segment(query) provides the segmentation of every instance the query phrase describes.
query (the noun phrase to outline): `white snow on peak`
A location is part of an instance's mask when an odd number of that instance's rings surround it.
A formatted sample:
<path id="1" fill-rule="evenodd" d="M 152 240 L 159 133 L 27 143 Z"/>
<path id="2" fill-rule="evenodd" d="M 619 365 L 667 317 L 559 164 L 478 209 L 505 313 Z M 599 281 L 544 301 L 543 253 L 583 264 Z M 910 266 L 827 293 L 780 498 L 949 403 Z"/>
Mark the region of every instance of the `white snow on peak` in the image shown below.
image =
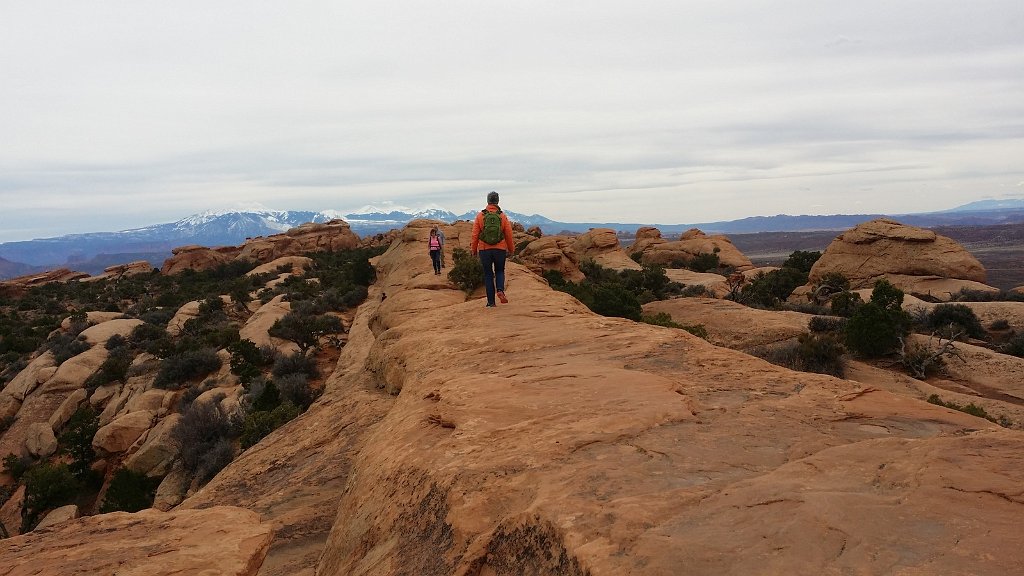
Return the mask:
<path id="1" fill-rule="evenodd" d="M 350 214 L 366 214 L 379 213 L 402 212 L 408 213 L 412 211 L 412 209 L 408 207 L 396 204 L 391 201 L 385 201 L 376 205 L 367 205 L 353 211 L 347 212 Z"/>

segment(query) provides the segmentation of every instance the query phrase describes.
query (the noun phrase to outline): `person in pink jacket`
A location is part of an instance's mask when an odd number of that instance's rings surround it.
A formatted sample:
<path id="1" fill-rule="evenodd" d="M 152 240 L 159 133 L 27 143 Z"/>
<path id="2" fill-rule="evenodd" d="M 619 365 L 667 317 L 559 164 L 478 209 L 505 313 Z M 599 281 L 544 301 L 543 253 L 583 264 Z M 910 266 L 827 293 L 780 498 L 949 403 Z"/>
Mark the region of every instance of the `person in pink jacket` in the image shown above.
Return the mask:
<path id="1" fill-rule="evenodd" d="M 472 232 L 471 251 L 474 256 L 479 256 L 484 272 L 484 281 L 488 307 L 495 307 L 495 297 L 503 303 L 509 303 L 504 291 L 505 279 L 505 263 L 508 255 L 514 253 L 515 246 L 511 223 L 498 205 L 499 197 L 497 192 L 493 191 L 487 194 L 487 207 L 476 215 Z"/>

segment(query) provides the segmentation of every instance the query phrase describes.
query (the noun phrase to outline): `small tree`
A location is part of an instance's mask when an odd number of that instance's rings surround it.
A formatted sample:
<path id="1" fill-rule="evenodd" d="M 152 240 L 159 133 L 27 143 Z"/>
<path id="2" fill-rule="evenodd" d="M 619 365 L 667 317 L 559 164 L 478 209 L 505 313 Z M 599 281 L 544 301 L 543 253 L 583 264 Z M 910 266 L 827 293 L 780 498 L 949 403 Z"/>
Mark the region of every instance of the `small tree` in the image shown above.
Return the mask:
<path id="1" fill-rule="evenodd" d="M 318 346 L 320 338 L 328 334 L 343 332 L 343 327 L 341 321 L 338 317 L 330 315 L 315 316 L 296 312 L 290 312 L 275 322 L 268 331 L 269 335 L 294 342 L 299 348 L 301 354 L 305 356 L 310 349 Z"/>
<path id="2" fill-rule="evenodd" d="M 902 310 L 903 292 L 887 281 L 883 279 L 877 281 L 869 302 L 857 308 L 847 324 L 846 331 L 846 344 L 853 350 L 867 357 L 877 357 L 894 352 L 900 346 L 901 340 L 909 331 L 910 319 L 908 314 Z"/>

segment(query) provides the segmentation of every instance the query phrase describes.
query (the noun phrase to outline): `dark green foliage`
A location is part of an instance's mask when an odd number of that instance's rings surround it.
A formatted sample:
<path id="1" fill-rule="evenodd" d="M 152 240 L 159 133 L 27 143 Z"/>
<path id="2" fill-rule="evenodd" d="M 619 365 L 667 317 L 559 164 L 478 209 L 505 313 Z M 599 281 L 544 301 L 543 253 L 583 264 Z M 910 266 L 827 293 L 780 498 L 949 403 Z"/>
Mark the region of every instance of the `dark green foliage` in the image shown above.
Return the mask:
<path id="1" fill-rule="evenodd" d="M 797 342 L 763 349 L 758 351 L 758 355 L 771 363 L 799 371 L 832 375 L 841 378 L 844 373 L 844 365 L 842 357 L 845 350 L 835 335 L 827 333 L 821 334 L 804 333 L 799 336 Z"/>
<path id="2" fill-rule="evenodd" d="M 1003 353 L 1018 357 L 1024 358 L 1024 333 L 1017 335 L 1004 345 L 1000 350 Z"/>
<path id="3" fill-rule="evenodd" d="M 698 324 L 694 325 L 683 325 L 681 328 L 692 334 L 705 340 L 708 340 L 709 335 L 706 328 L 703 324 Z"/>
<path id="4" fill-rule="evenodd" d="M 274 323 L 268 331 L 269 335 L 294 342 L 299 348 L 300 354 L 304 355 L 312 348 L 318 347 L 320 339 L 327 334 L 337 333 L 343 330 L 341 321 L 338 317 L 330 315 L 316 316 L 299 312 L 290 312 Z"/>
<path id="5" fill-rule="evenodd" d="M 851 317 L 859 306 L 863 305 L 863 301 L 859 293 L 847 291 L 843 291 L 834 295 L 831 299 L 830 304 L 832 312 L 838 316 Z"/>
<path id="6" fill-rule="evenodd" d="M 265 383 L 263 387 L 255 397 L 252 406 L 253 411 L 270 411 L 281 404 L 281 397 L 277 387 L 273 381 Z"/>
<path id="7" fill-rule="evenodd" d="M 713 297 L 712 292 L 705 286 L 701 284 L 687 285 L 680 293 L 680 296 L 685 297 Z"/>
<path id="8" fill-rule="evenodd" d="M 109 383 L 117 381 L 123 382 L 126 380 L 128 370 L 134 358 L 134 354 L 128 346 L 124 345 L 110 350 L 108 356 L 100 366 L 97 371 L 88 378 L 85 383 L 86 388 L 91 390 Z"/>
<path id="9" fill-rule="evenodd" d="M 79 339 L 77 335 L 65 334 L 58 334 L 48 342 L 48 347 L 55 359 L 55 363 L 59 365 L 71 358 L 87 350 L 91 347 L 84 339 Z"/>
<path id="10" fill-rule="evenodd" d="M 951 337 L 953 333 L 961 332 L 972 338 L 984 338 L 986 333 L 980 321 L 972 309 L 962 304 L 941 304 L 934 307 L 928 316 L 927 327 L 941 333 L 947 337 Z"/>
<path id="11" fill-rule="evenodd" d="M 823 274 L 816 286 L 819 287 L 827 287 L 830 294 L 838 292 L 848 291 L 851 287 L 851 283 L 842 273 L 833 271 Z"/>
<path id="12" fill-rule="evenodd" d="M 25 473 L 30 469 L 32 461 L 30 458 L 18 456 L 12 453 L 4 457 L 2 463 L 4 472 L 10 475 L 15 481 L 19 481 Z"/>
<path id="13" fill-rule="evenodd" d="M 136 512 L 152 506 L 156 490 L 160 482 L 160 478 L 149 478 L 144 474 L 122 467 L 115 472 L 105 494 L 103 502 L 99 508 L 100 513 L 106 513 L 119 511 L 130 512 Z"/>
<path id="14" fill-rule="evenodd" d="M 927 402 L 959 411 L 978 417 L 983 418 L 1004 427 L 1009 427 L 1013 424 L 1005 416 L 1001 416 L 997 418 L 988 414 L 984 408 L 976 405 L 972 402 L 965 405 L 962 405 L 952 401 L 943 401 L 937 394 L 932 394 L 927 398 Z"/>
<path id="15" fill-rule="evenodd" d="M 516 244 L 514 252 L 517 255 L 521 253 L 525 248 L 527 246 L 535 239 L 533 238 L 529 239 L 523 240 Z"/>
<path id="16" fill-rule="evenodd" d="M 580 264 L 580 269 L 586 277 L 581 283 L 567 282 L 560 273 L 550 271 L 545 273 L 545 277 L 553 289 L 569 293 L 596 313 L 608 316 L 621 317 L 639 321 L 641 317 L 641 297 L 645 301 L 664 298 L 672 294 L 678 294 L 682 289 L 682 285 L 669 281 L 663 268 L 659 266 L 646 266 L 640 271 L 628 270 L 622 272 L 603 267 L 591 260 L 586 260 Z"/>
<path id="17" fill-rule="evenodd" d="M 129 336 L 129 341 L 137 348 L 158 357 L 164 358 L 172 354 L 174 349 L 174 343 L 164 327 L 153 324 L 148 323 L 137 326 Z"/>
<path id="18" fill-rule="evenodd" d="M 664 312 L 660 312 L 652 315 L 643 315 L 641 320 L 646 323 L 666 327 L 682 329 L 683 325 L 674 322 L 670 314 Z"/>
<path id="19" fill-rule="evenodd" d="M 910 318 L 902 309 L 903 292 L 884 279 L 876 282 L 870 302 L 858 307 L 847 323 L 846 334 L 846 344 L 852 350 L 866 357 L 878 357 L 894 352 L 898 347 L 902 338 L 909 332 Z"/>
<path id="20" fill-rule="evenodd" d="M 595 312 L 604 316 L 625 318 L 640 321 L 642 311 L 640 303 L 636 295 L 625 287 L 614 284 L 596 285 L 593 294 L 593 304 L 588 306 Z"/>
<path id="21" fill-rule="evenodd" d="M 821 252 L 817 251 L 798 251 L 793 252 L 782 265 L 783 268 L 793 268 L 801 271 L 805 273 L 809 273 L 813 265 L 821 256 Z"/>
<path id="22" fill-rule="evenodd" d="M 968 302 L 1014 301 L 1019 302 L 1024 302 L 1024 293 L 1011 291 L 1001 291 L 997 292 L 970 290 L 965 288 L 952 296 L 951 301 Z"/>
<path id="23" fill-rule="evenodd" d="M 315 361 L 312 357 L 308 357 L 300 353 L 278 357 L 275 361 L 271 372 L 274 377 L 279 378 L 286 375 L 299 373 L 304 374 L 311 378 L 315 378 L 319 375 Z"/>
<path id="24" fill-rule="evenodd" d="M 227 349 L 231 356 L 230 361 L 231 372 L 239 377 L 239 381 L 243 384 L 250 382 L 254 378 L 261 374 L 261 369 L 266 363 L 263 355 L 257 346 L 251 340 L 243 339 L 229 345 Z"/>
<path id="25" fill-rule="evenodd" d="M 42 513 L 48 510 L 71 503 L 81 489 L 80 484 L 72 473 L 67 465 L 61 464 L 41 463 L 25 473 L 22 479 L 25 487 L 25 494 L 22 515 L 22 532 L 27 532 L 36 526 Z"/>
<path id="26" fill-rule="evenodd" d="M 279 392 L 279 397 L 282 401 L 289 402 L 297 406 L 303 411 L 307 410 L 311 405 L 320 395 L 320 390 L 315 390 L 311 387 L 306 374 L 300 373 L 295 373 L 287 375 L 274 379 L 274 385 Z"/>
<path id="27" fill-rule="evenodd" d="M 74 413 L 58 437 L 58 447 L 61 452 L 67 454 L 72 458 L 68 466 L 75 478 L 84 484 L 93 484 L 97 479 L 90 467 L 96 456 L 92 443 L 94 437 L 99 428 L 98 414 L 87 404 Z"/>
<path id="28" fill-rule="evenodd" d="M 0 435 L 7 431 L 13 424 L 15 420 L 15 416 L 6 416 L 0 419 Z"/>
<path id="29" fill-rule="evenodd" d="M 185 469 L 203 481 L 208 480 L 225 465 L 223 444 L 232 436 L 233 428 L 231 421 L 220 409 L 219 399 L 198 403 L 193 402 L 182 414 L 182 417 L 171 431 L 171 437 L 177 446 Z M 215 467 L 221 463 L 220 469 Z"/>
<path id="30" fill-rule="evenodd" d="M 201 349 L 199 350 L 189 350 L 176 355 L 164 358 L 161 362 L 159 371 L 154 382 L 155 387 L 165 389 L 175 389 L 180 388 L 190 380 L 208 375 L 210 373 L 220 369 L 222 362 L 213 349 Z"/>
<path id="31" fill-rule="evenodd" d="M 173 317 L 175 313 L 175 311 L 171 309 L 155 308 L 146 311 L 139 315 L 139 319 L 149 324 L 157 326 L 164 329 L 168 323 Z"/>
<path id="32" fill-rule="evenodd" d="M 479 258 L 473 256 L 467 251 L 460 248 L 453 249 L 453 264 L 451 269 L 448 274 L 448 279 L 465 292 L 470 293 L 483 284 L 483 268 Z"/>
<path id="33" fill-rule="evenodd" d="M 708 272 L 718 269 L 720 265 L 720 259 L 717 253 L 698 253 L 694 258 L 687 263 L 687 268 L 697 272 Z"/>
<path id="34" fill-rule="evenodd" d="M 848 321 L 844 318 L 840 318 L 825 316 L 813 316 L 808 323 L 808 329 L 813 333 L 836 332 L 843 332 Z"/>
<path id="35" fill-rule="evenodd" d="M 1009 321 L 1005 319 L 1000 319 L 992 322 L 989 327 L 991 330 L 998 331 L 1002 331 L 1007 330 L 1011 328 Z"/>
<path id="36" fill-rule="evenodd" d="M 105 349 L 109 350 L 113 350 L 120 347 L 127 346 L 128 342 L 126 338 L 120 334 L 114 334 L 110 336 L 105 344 Z"/>
<path id="37" fill-rule="evenodd" d="M 275 430 L 298 416 L 301 412 L 300 408 L 289 402 L 285 402 L 270 411 L 254 411 L 246 416 L 240 441 L 243 449 L 251 447 Z"/>
<path id="38" fill-rule="evenodd" d="M 808 274 L 793 268 L 781 268 L 767 273 L 759 273 L 746 285 L 742 289 L 739 295 L 739 301 L 744 304 L 750 306 L 768 308 L 778 308 L 782 303 L 793 291 L 797 287 L 806 283 Z"/>

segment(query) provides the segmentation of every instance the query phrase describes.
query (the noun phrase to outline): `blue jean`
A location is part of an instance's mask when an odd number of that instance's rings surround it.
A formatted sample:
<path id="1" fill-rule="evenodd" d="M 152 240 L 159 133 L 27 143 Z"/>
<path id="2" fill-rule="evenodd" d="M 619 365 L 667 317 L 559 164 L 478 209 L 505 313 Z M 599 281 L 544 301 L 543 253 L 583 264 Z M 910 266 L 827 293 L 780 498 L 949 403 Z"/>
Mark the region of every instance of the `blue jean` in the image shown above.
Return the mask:
<path id="1" fill-rule="evenodd" d="M 483 269 L 485 290 L 488 304 L 495 304 L 495 299 L 496 291 L 504 291 L 505 277 L 505 265 L 507 254 L 504 249 L 485 249 L 478 252 Z"/>

